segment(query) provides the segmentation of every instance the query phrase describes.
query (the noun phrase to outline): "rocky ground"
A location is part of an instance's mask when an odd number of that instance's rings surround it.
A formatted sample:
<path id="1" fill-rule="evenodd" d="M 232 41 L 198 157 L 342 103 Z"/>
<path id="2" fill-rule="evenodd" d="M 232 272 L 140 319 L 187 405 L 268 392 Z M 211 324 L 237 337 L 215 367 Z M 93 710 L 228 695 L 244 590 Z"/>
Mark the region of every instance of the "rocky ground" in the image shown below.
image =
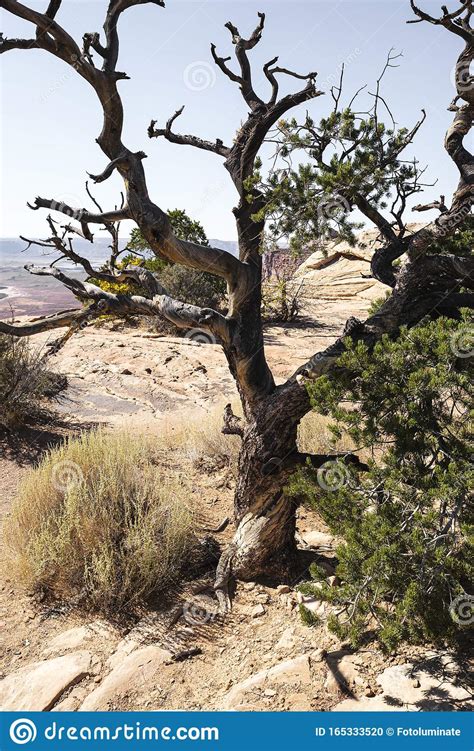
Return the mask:
<path id="1" fill-rule="evenodd" d="M 34 602 L 21 590 L 3 565 L 0 581 L 0 709 L 31 710 L 219 709 L 243 710 L 424 710 L 469 709 L 471 696 L 467 679 L 467 666 L 457 655 L 424 648 L 405 648 L 387 658 L 373 644 L 355 652 L 329 632 L 324 624 L 325 606 L 314 600 L 304 604 L 324 617 L 320 625 L 310 628 L 302 624 L 297 607 L 301 596 L 294 586 L 269 587 L 253 581 L 237 587 L 232 614 L 224 620 L 217 614 L 209 579 L 170 593 L 168 601 L 134 622 L 113 622 L 75 611 L 71 606 L 53 607 Z M 206 415 L 225 399 L 235 399 L 235 389 L 219 347 L 171 337 L 162 337 L 141 329 L 126 329 L 108 324 L 79 332 L 51 362 L 70 379 L 65 401 L 58 405 L 60 422 L 2 444 L 0 464 L 0 515 L 7 516 L 19 481 L 46 447 L 96 423 L 157 431 L 179 419 L 181 427 L 190 414 Z M 348 315 L 364 315 L 369 299 L 356 293 L 346 299 L 343 307 L 322 290 L 318 304 L 313 302 L 298 325 L 268 327 L 265 337 L 269 361 L 279 381 L 284 379 L 312 354 L 334 341 Z M 232 512 L 233 475 L 229 468 L 212 462 L 197 469 L 191 451 L 181 467 L 195 482 L 191 501 L 204 527 L 215 527 Z M 312 512 L 301 510 L 298 522 L 302 574 L 316 556 L 332 575 L 334 540 Z M 233 535 L 232 522 L 218 537 L 223 544 Z"/>

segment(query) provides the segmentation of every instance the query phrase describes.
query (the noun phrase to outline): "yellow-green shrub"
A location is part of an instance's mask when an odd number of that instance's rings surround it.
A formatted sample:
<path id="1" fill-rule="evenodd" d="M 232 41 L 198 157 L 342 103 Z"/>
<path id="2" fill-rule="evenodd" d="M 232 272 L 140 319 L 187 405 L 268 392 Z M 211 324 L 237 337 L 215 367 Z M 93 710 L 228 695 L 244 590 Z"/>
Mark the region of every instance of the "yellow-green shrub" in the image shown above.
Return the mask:
<path id="1" fill-rule="evenodd" d="M 12 513 L 4 531 L 11 564 L 18 578 L 31 590 L 48 594 L 60 599 L 78 598 L 83 605 L 107 611 L 128 607 L 161 592 L 178 579 L 196 544 L 192 530 L 193 518 L 186 501 L 190 492 L 179 479 L 168 480 L 159 466 L 152 440 L 122 432 L 111 434 L 101 430 L 68 440 L 61 448 L 52 450 L 22 483 Z"/>

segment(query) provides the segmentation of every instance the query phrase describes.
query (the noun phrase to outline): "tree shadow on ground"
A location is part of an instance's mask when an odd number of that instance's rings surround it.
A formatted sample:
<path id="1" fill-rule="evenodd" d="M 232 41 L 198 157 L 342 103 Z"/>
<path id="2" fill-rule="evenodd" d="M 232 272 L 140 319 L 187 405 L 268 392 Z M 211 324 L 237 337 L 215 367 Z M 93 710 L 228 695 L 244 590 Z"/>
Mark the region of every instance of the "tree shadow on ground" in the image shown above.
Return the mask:
<path id="1" fill-rule="evenodd" d="M 276 327 L 287 331 L 296 330 L 301 330 L 322 331 L 326 330 L 330 331 L 334 331 L 334 324 L 322 321 L 317 321 L 312 317 L 303 315 L 293 320 L 284 322 L 276 320 L 270 321 L 265 321 L 263 325 L 264 334 L 267 341 L 268 337 L 268 329 Z"/>
<path id="2" fill-rule="evenodd" d="M 14 461 L 20 466 L 30 466 L 36 464 L 46 452 L 58 446 L 69 436 L 92 430 L 98 427 L 99 423 L 91 422 L 86 423 L 54 418 L 43 422 L 38 422 L 24 426 L 16 430 L 10 430 L 0 429 L 0 458 Z"/>

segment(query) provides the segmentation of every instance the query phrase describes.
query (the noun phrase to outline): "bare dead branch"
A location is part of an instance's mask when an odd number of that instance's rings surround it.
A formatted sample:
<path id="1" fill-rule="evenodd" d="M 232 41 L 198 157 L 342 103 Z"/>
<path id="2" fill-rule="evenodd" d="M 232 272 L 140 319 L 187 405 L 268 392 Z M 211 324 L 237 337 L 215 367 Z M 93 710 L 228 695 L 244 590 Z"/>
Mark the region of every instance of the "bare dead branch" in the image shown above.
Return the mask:
<path id="1" fill-rule="evenodd" d="M 127 162 L 129 157 L 128 152 L 125 151 L 123 155 L 118 157 L 110 162 L 102 173 L 98 175 L 94 175 L 88 172 L 89 177 L 96 183 L 100 183 L 106 180 L 113 174 L 114 170 L 118 168 L 119 164 L 124 161 Z M 147 156 L 143 151 L 139 151 L 134 154 L 136 158 L 141 160 L 147 158 Z"/>
<path id="2" fill-rule="evenodd" d="M 241 418 L 235 415 L 233 412 L 231 404 L 230 403 L 225 406 L 224 411 L 224 424 L 221 431 L 223 434 L 230 435 L 237 435 L 241 437 L 243 436 L 244 430 Z"/>
<path id="3" fill-rule="evenodd" d="M 224 26 L 229 29 L 232 36 L 232 42 L 235 47 L 235 55 L 240 66 L 241 74 L 238 78 L 242 95 L 252 111 L 263 106 L 263 100 L 258 96 L 253 88 L 251 66 L 247 55 L 247 51 L 252 49 L 257 45 L 261 38 L 264 27 L 265 19 L 265 13 L 257 13 L 261 21 L 248 39 L 241 36 L 239 31 L 235 25 L 229 21 Z M 225 64 L 228 61 L 218 57 L 217 60 L 215 55 L 214 58 L 221 69 L 234 81 L 235 78 Z"/>
<path id="4" fill-rule="evenodd" d="M 309 80 L 308 87 L 313 86 L 317 73 L 311 73 L 307 75 L 302 75 L 281 67 L 273 67 L 278 60 L 277 56 L 264 65 L 263 72 L 272 85 L 272 94 L 267 104 L 255 92 L 252 82 L 252 72 L 247 52 L 258 44 L 262 36 L 265 22 L 265 13 L 257 13 L 261 21 L 248 39 L 242 37 L 237 27 L 230 21 L 224 25 L 231 33 L 236 55 L 240 68 L 240 75 L 235 74 L 227 65 L 231 57 L 223 58 L 217 54 L 215 45 L 211 44 L 211 52 L 214 60 L 218 66 L 230 80 L 239 84 L 244 99 L 253 113 L 258 113 L 266 107 L 276 105 L 279 85 L 275 74 L 282 73 L 303 80 Z"/>
<path id="5" fill-rule="evenodd" d="M 90 212 L 84 208 L 74 208 L 60 201 L 36 197 L 34 204 L 26 204 L 33 210 L 37 210 L 41 208 L 57 211 L 77 220 L 82 223 L 89 224 L 105 224 L 109 222 L 114 222 L 131 218 L 129 211 L 127 207 L 117 210 L 95 214 Z"/>
<path id="6" fill-rule="evenodd" d="M 107 55 L 107 51 L 105 47 L 103 47 L 100 41 L 100 35 L 96 31 L 91 33 L 87 33 L 83 35 L 83 52 L 88 58 L 91 62 L 90 51 L 91 48 L 100 55 L 104 60 Z"/>
<path id="7" fill-rule="evenodd" d="M 177 134 L 172 132 L 172 126 L 175 120 L 183 113 L 184 105 L 174 113 L 167 121 L 165 128 L 155 128 L 157 120 L 152 120 L 148 129 L 148 134 L 149 138 L 154 138 L 163 137 L 170 142 L 176 144 L 193 146 L 197 148 L 215 153 L 226 158 L 230 153 L 230 148 L 226 147 L 220 139 L 216 139 L 214 143 L 192 135 L 187 135 Z"/>
<path id="8" fill-rule="evenodd" d="M 21 39 L 17 38 L 7 39 L 0 31 L 0 54 L 14 49 L 21 50 L 34 49 L 39 47 L 38 41 L 35 39 Z"/>
<path id="9" fill-rule="evenodd" d="M 110 0 L 106 18 L 104 25 L 104 30 L 107 42 L 106 45 L 106 51 L 104 63 L 104 70 L 108 72 L 115 71 L 119 52 L 119 40 L 117 27 L 121 14 L 126 10 L 134 6 L 148 3 L 164 7 L 164 0 Z"/>
<path id="10" fill-rule="evenodd" d="M 162 316 L 182 329 L 198 327 L 209 331 L 219 339 L 227 340 L 229 336 L 229 328 L 225 317 L 215 311 L 183 303 L 174 299 L 167 295 L 161 286 L 161 294 L 156 295 L 151 299 L 136 295 L 115 294 L 104 290 L 91 283 L 74 279 L 55 267 L 42 267 L 28 264 L 25 268 L 31 274 L 42 276 L 53 276 L 77 296 L 80 300 L 100 305 L 98 316 L 107 313 L 120 317 L 133 315 Z M 78 315 L 70 313 L 70 317 L 60 316 L 50 319 L 47 325 L 42 321 L 35 329 L 34 324 L 30 324 L 29 334 L 22 333 L 18 335 L 28 335 L 74 323 L 78 319 Z M 0 332 L 15 335 L 17 331 L 24 332 L 26 327 L 1 323 Z"/>
<path id="11" fill-rule="evenodd" d="M 212 43 L 211 46 L 211 53 L 215 62 L 224 74 L 232 81 L 237 83 L 242 84 L 242 78 L 233 72 L 226 64 L 231 58 L 230 56 L 225 58 L 218 56 L 216 49 L 216 45 Z"/>
<path id="12" fill-rule="evenodd" d="M 272 86 L 272 94 L 268 104 L 274 104 L 278 98 L 279 85 L 278 81 L 275 76 L 275 70 L 271 66 L 275 65 L 279 58 L 279 56 L 276 56 L 265 64 L 263 70 L 265 75 L 270 82 Z"/>
<path id="13" fill-rule="evenodd" d="M 392 287 L 397 283 L 393 269 L 393 261 L 406 252 L 413 258 L 426 252 L 433 242 L 441 241 L 456 230 L 471 213 L 474 202 L 474 157 L 467 149 L 464 142 L 473 125 L 474 115 L 474 94 L 460 77 L 459 73 L 460 67 L 469 69 L 474 56 L 473 31 L 470 25 L 472 2 L 463 2 L 456 12 L 450 13 L 444 8 L 442 18 L 434 18 L 423 11 L 411 0 L 411 4 L 418 21 L 426 21 L 442 26 L 466 40 L 466 45 L 458 60 L 456 82 L 459 97 L 467 102 L 458 108 L 454 102 L 449 109 L 455 112 L 453 123 L 448 129 L 445 139 L 445 149 L 459 170 L 460 179 L 449 209 L 445 204 L 443 197 L 442 203 L 429 206 L 440 210 L 441 216 L 426 227 L 400 242 L 392 241 L 374 253 L 371 265 L 373 276 Z M 465 11 L 467 16 L 459 26 L 460 17 Z M 414 210 L 425 210 L 419 206 Z"/>
<path id="14" fill-rule="evenodd" d="M 314 84 L 317 74 L 316 72 L 312 72 L 306 75 L 299 74 L 283 67 L 276 66 L 272 68 L 278 60 L 280 58 L 276 57 L 264 65 L 264 73 L 272 85 L 272 95 L 268 103 L 270 105 L 274 105 L 277 101 L 279 86 L 276 76 L 277 73 L 285 74 L 300 80 L 307 80 L 309 85 Z"/>
<path id="15" fill-rule="evenodd" d="M 433 17 L 421 9 L 415 4 L 414 0 L 410 0 L 411 6 L 413 11 L 418 19 L 408 20 L 407 23 L 417 23 L 425 21 L 435 25 L 442 25 L 453 33 L 461 37 L 467 42 L 471 42 L 473 38 L 472 30 L 459 22 L 460 16 L 466 11 L 469 15 L 472 10 L 472 0 L 464 0 L 456 11 L 450 13 L 444 7 L 443 16 L 439 18 Z"/>
<path id="16" fill-rule="evenodd" d="M 36 41 L 38 47 L 41 47 L 61 58 L 71 65 L 77 65 L 78 71 L 81 66 L 81 51 L 73 38 L 53 19 L 61 3 L 51 2 L 48 9 L 52 15 L 42 14 L 15 0 L 1 0 L 0 6 L 19 18 L 31 22 L 36 27 L 37 33 Z"/>
<path id="17" fill-rule="evenodd" d="M 0 321 L 0 333 L 10 335 L 17 337 L 28 337 L 40 333 L 58 328 L 66 327 L 81 319 L 83 311 L 80 309 L 75 311 L 67 311 L 58 313 L 53 316 L 47 317 L 30 323 L 20 324 L 10 324 L 4 321 Z"/>
<path id="18" fill-rule="evenodd" d="M 420 204 L 413 206 L 413 211 L 421 212 L 433 209 L 437 209 L 442 213 L 448 212 L 448 208 L 445 203 L 445 196 L 441 194 L 440 199 L 427 204 Z"/>
<path id="19" fill-rule="evenodd" d="M 48 7 L 45 13 L 45 15 L 52 19 L 54 19 L 61 6 L 62 2 L 62 0 L 50 0 Z"/>

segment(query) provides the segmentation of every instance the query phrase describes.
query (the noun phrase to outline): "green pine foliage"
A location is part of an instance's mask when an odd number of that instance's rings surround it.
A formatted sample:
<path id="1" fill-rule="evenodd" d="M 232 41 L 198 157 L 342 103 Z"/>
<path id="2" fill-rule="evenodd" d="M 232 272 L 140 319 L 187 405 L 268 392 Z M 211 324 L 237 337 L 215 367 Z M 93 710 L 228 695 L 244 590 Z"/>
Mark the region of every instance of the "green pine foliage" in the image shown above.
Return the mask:
<path id="1" fill-rule="evenodd" d="M 168 293 L 180 301 L 201 307 L 220 308 L 224 304 L 226 289 L 224 280 L 210 274 L 174 264 L 156 257 L 150 250 L 147 242 L 137 227 L 131 233 L 127 248 L 127 252 L 117 264 L 117 269 L 124 269 L 137 265 L 141 265 L 156 274 Z M 167 212 L 174 232 L 180 239 L 208 247 L 209 243 L 205 231 L 200 222 L 191 219 L 183 210 L 175 209 Z M 103 289 L 114 293 L 131 294 L 144 294 L 143 290 L 132 282 L 118 283 L 110 283 L 99 280 L 94 279 L 90 280 Z"/>
<path id="2" fill-rule="evenodd" d="M 279 142 L 278 153 L 284 165 L 273 170 L 267 178 L 262 174 L 262 163 L 256 163 L 255 172 L 246 185 L 250 201 L 256 189 L 265 197 L 265 204 L 256 218 L 268 220 L 268 235 L 274 242 L 286 237 L 293 251 L 314 246 L 315 238 L 338 236 L 354 245 L 357 231 L 362 226 L 353 216 L 357 197 L 361 195 L 367 198 L 372 206 L 380 211 L 391 208 L 398 195 L 413 195 L 421 191 L 420 177 L 423 173 L 415 159 L 408 161 L 402 154 L 410 139 L 408 128 L 389 127 L 379 120 L 375 111 L 364 116 L 347 107 L 331 113 L 329 117 L 316 122 L 308 115 L 302 124 L 293 119 L 279 121 L 277 128 Z M 305 161 L 295 166 L 291 163 L 295 154 L 305 154 Z"/>
<path id="3" fill-rule="evenodd" d="M 316 565 L 311 568 L 312 581 L 301 585 L 302 590 L 334 605 L 328 627 L 357 646 L 372 631 L 386 651 L 394 650 L 401 640 L 416 642 L 442 642 L 455 638 L 463 627 L 463 610 L 457 611 L 457 598 L 473 595 L 474 567 L 474 521 L 472 494 L 474 486 L 473 449 L 473 344 L 474 320 L 465 311 L 461 322 L 441 318 L 402 332 L 396 342 L 386 337 L 370 353 L 364 344 L 347 341 L 347 350 L 339 361 L 341 369 L 337 378 L 320 377 L 309 389 L 314 410 L 334 418 L 333 432 L 336 438 L 345 430 L 369 458 L 369 471 L 358 473 L 351 467 L 343 470 L 336 488 L 329 491 L 317 471 L 305 467 L 291 482 L 290 491 L 315 509 L 333 532 L 342 540 L 337 550 L 337 579 L 340 583 L 330 587 Z"/>
<path id="4" fill-rule="evenodd" d="M 298 608 L 301 619 L 304 624 L 310 627 L 318 626 L 320 624 L 321 620 L 318 615 L 317 615 L 310 610 L 302 603 L 300 603 Z"/>
<path id="5" fill-rule="evenodd" d="M 474 245 L 474 217 L 471 213 L 465 219 L 461 225 L 453 232 L 448 234 L 440 241 L 436 243 L 432 243 L 430 247 L 430 253 L 451 254 L 462 256 L 468 256 L 472 254 L 472 249 Z"/>

